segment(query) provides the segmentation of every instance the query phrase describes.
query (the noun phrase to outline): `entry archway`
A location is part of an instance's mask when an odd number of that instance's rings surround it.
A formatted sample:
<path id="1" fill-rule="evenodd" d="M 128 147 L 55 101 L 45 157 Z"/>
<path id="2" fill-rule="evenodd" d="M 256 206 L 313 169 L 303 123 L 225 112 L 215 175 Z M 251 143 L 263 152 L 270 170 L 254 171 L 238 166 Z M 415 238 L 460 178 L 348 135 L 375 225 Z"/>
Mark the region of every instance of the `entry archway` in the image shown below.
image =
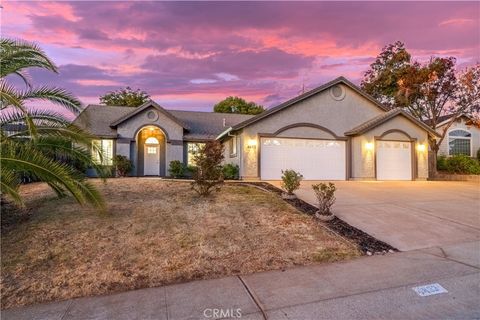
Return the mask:
<path id="1" fill-rule="evenodd" d="M 147 126 L 142 128 L 138 131 L 136 140 L 137 140 L 138 151 L 137 158 L 137 173 L 141 176 L 165 176 L 166 169 L 165 166 L 165 153 L 166 135 L 161 129 L 155 126 Z"/>

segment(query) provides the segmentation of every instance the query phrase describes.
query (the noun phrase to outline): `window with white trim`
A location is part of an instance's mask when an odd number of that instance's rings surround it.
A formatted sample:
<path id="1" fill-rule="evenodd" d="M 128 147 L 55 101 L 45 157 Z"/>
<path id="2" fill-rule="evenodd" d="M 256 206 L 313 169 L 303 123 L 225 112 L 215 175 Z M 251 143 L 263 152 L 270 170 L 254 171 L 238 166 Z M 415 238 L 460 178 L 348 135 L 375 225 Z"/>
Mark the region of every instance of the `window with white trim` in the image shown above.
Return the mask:
<path id="1" fill-rule="evenodd" d="M 202 147 L 206 144 L 204 143 L 189 143 L 191 142 L 187 143 L 187 165 L 191 166 L 195 166 L 196 165 L 194 160 L 193 158 L 194 156 L 200 149 Z"/>
<path id="2" fill-rule="evenodd" d="M 448 154 L 451 155 L 464 155 L 471 156 L 471 133 L 465 130 L 461 129 L 456 129 L 448 132 L 448 145 L 449 143 Z"/>
<path id="3" fill-rule="evenodd" d="M 230 157 L 236 157 L 237 153 L 237 137 L 235 134 L 229 141 L 229 145 Z"/>
<path id="4" fill-rule="evenodd" d="M 113 165 L 113 140 L 109 139 L 104 139 L 100 140 L 93 140 L 92 143 L 92 154 L 93 162 L 94 160 L 97 164 L 111 166 L 109 165 Z"/>

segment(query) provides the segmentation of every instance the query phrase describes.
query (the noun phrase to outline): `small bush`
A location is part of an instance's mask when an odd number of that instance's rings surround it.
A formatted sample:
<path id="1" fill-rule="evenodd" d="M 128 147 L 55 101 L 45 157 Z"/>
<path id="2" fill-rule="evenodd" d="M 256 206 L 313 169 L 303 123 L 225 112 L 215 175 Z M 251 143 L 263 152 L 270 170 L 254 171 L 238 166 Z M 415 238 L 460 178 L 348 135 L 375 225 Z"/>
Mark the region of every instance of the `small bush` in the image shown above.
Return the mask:
<path id="1" fill-rule="evenodd" d="M 474 158 L 469 157 L 464 155 L 456 155 L 451 157 L 440 156 L 437 161 L 437 169 L 440 171 L 445 171 L 449 173 L 456 174 L 480 174 L 480 162 Z"/>
<path id="2" fill-rule="evenodd" d="M 447 157 L 445 156 L 439 156 L 437 159 L 437 170 L 442 171 L 447 171 Z"/>
<path id="3" fill-rule="evenodd" d="M 169 173 L 171 177 L 175 178 L 179 178 L 184 176 L 186 172 L 186 167 L 182 162 L 178 160 L 174 160 L 169 163 Z"/>
<path id="4" fill-rule="evenodd" d="M 331 214 L 330 210 L 331 206 L 336 202 L 335 194 L 336 188 L 333 183 L 329 182 L 328 184 L 324 183 L 320 183 L 318 184 L 312 185 L 312 189 L 313 189 L 318 201 L 319 207 L 319 212 L 326 215 Z"/>
<path id="5" fill-rule="evenodd" d="M 124 177 L 128 175 L 132 170 L 134 166 L 133 165 L 132 161 L 130 161 L 127 157 L 120 155 L 116 155 L 113 159 L 113 165 L 115 169 L 116 175 L 120 177 Z"/>
<path id="6" fill-rule="evenodd" d="M 445 159 L 444 170 L 450 173 L 459 174 L 480 174 L 480 162 L 473 158 L 463 155 L 454 155 L 456 156 L 449 157 Z M 440 167 L 439 170 L 443 170 Z M 443 166 L 443 164 L 440 165 Z"/>
<path id="7" fill-rule="evenodd" d="M 211 141 L 202 146 L 199 150 L 193 157 L 194 162 L 196 166 L 193 171 L 193 176 L 194 182 L 192 182 L 192 189 L 202 196 L 208 196 L 213 190 L 219 191 L 223 182 L 223 173 L 221 164 L 224 158 L 223 151 L 224 153 L 224 147 L 219 141 Z"/>
<path id="8" fill-rule="evenodd" d="M 480 147 L 477 151 L 476 156 L 478 161 L 480 161 Z"/>
<path id="9" fill-rule="evenodd" d="M 303 178 L 303 175 L 293 170 L 282 170 L 282 178 L 281 176 L 282 182 L 281 187 L 290 195 L 292 195 L 294 191 L 298 189 Z"/>
<path id="10" fill-rule="evenodd" d="M 239 167 L 238 165 L 230 164 L 231 163 L 224 165 L 222 169 L 223 173 L 224 179 L 230 180 L 234 180 L 239 179 Z"/>

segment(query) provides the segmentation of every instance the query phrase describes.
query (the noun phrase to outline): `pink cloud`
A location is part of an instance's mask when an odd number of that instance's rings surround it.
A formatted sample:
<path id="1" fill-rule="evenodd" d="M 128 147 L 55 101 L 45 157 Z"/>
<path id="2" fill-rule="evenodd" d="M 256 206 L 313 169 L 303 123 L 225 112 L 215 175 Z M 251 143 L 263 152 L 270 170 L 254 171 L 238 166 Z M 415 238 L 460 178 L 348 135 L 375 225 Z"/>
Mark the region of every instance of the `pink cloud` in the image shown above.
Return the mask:
<path id="1" fill-rule="evenodd" d="M 213 101 L 233 94 L 270 105 L 297 94 L 304 83 L 310 88 L 340 75 L 346 76 L 357 82 L 384 45 L 401 39 L 414 56 L 424 61 L 432 55 L 456 55 L 461 66 L 475 63 L 479 55 L 479 3 L 471 2 L 299 2 L 132 2 L 127 1 L 23 2 L 9 1 L 4 3 L 2 23 L 5 36 L 24 38 L 39 43 L 55 61 L 60 61 L 60 75 L 52 75 L 40 72 L 33 72 L 35 80 L 63 86 L 90 102 L 106 91 L 129 85 L 147 90 L 155 99 L 165 99 L 175 107 L 186 108 L 190 105 L 210 110 Z"/>

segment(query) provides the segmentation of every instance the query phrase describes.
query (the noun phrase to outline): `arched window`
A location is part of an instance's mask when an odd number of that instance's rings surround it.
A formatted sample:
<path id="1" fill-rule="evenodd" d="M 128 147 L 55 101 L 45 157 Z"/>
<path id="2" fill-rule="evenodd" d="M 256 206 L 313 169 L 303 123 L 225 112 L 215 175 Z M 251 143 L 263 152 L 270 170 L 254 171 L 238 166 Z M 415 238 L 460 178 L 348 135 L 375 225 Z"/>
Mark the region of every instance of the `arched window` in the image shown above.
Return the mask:
<path id="1" fill-rule="evenodd" d="M 448 134 L 449 152 L 448 150 L 449 155 L 464 155 L 471 156 L 471 132 L 461 129 L 456 129 L 449 132 Z"/>
<path id="2" fill-rule="evenodd" d="M 153 137 L 150 137 L 146 139 L 145 144 L 159 144 L 159 142 L 157 138 Z"/>

